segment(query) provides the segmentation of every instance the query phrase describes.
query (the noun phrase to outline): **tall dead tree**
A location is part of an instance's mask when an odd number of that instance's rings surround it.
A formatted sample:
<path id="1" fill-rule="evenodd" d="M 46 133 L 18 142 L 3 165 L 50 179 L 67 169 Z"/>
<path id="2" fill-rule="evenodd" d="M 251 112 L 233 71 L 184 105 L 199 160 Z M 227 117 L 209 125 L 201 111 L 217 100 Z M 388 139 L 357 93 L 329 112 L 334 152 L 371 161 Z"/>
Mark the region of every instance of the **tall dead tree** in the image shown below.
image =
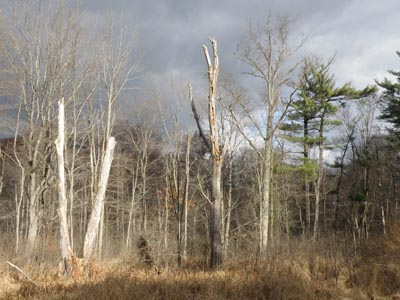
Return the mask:
<path id="1" fill-rule="evenodd" d="M 64 160 L 64 149 L 65 139 L 64 126 L 65 122 L 64 109 L 64 103 L 62 99 L 59 103 L 58 128 L 58 136 L 55 142 L 56 146 L 58 161 L 59 198 L 59 205 L 58 212 L 60 224 L 60 233 L 59 242 L 65 274 L 70 275 L 74 270 L 73 260 L 74 254 L 71 245 L 69 235 L 69 231 L 67 219 L 67 210 L 68 202 L 66 194 L 66 188 Z M 116 143 L 114 137 L 110 137 L 107 142 L 106 150 L 102 161 L 100 178 L 98 184 L 98 189 L 86 233 L 84 243 L 84 249 L 83 254 L 84 266 L 86 267 L 92 255 L 97 235 L 98 235 L 101 213 L 103 209 L 106 190 L 113 157 L 113 153 Z"/>
<path id="2" fill-rule="evenodd" d="M 213 50 L 214 66 L 211 60 L 207 47 L 203 44 L 203 49 L 207 65 L 207 71 L 209 87 L 208 104 L 208 115 L 209 137 L 206 137 L 202 128 L 199 115 L 197 112 L 192 96 L 190 98 L 193 114 L 201 136 L 212 157 L 212 188 L 211 211 L 211 222 L 210 237 L 211 249 L 210 264 L 211 268 L 219 267 L 222 263 L 222 251 L 221 228 L 221 206 L 222 196 L 221 187 L 222 167 L 227 145 L 224 143 L 220 145 L 218 130 L 216 108 L 216 99 L 217 85 L 219 70 L 219 62 L 217 46 L 217 42 L 215 38 L 209 38 L 212 45 Z"/>
<path id="3" fill-rule="evenodd" d="M 96 238 L 99 233 L 99 227 L 101 219 L 101 215 L 104 208 L 105 194 L 112 162 L 114 149 L 116 143 L 114 137 L 110 137 L 107 141 L 106 151 L 102 160 L 101 169 L 100 179 L 99 179 L 97 192 L 91 214 L 86 233 L 85 238 L 83 252 L 84 265 L 87 266 L 90 260 L 95 244 Z"/>
<path id="4" fill-rule="evenodd" d="M 58 213 L 60 225 L 60 231 L 59 242 L 61 253 L 62 260 L 65 272 L 69 275 L 72 270 L 72 262 L 73 252 L 70 241 L 69 234 L 67 218 L 67 212 L 68 202 L 66 193 L 66 189 L 64 163 L 64 146 L 65 142 L 64 123 L 65 125 L 64 117 L 64 99 L 59 100 L 58 130 L 58 136 L 55 142 L 58 160 L 58 168 L 59 190 L 59 204 Z"/>

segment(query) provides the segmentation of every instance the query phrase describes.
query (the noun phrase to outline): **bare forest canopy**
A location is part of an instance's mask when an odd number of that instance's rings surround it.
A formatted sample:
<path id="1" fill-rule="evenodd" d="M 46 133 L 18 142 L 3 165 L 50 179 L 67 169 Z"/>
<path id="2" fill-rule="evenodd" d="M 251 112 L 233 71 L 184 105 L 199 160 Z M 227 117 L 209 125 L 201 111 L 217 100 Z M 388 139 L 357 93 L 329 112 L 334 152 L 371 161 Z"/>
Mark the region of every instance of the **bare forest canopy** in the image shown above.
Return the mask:
<path id="1" fill-rule="evenodd" d="M 292 34 L 294 24 L 288 17 L 271 15 L 261 24 L 250 23 L 244 30 L 245 38 L 237 42 L 236 56 L 245 67 L 246 83 L 253 82 L 257 90 L 245 89 L 236 75 L 220 72 L 220 59 L 226 54 L 218 50 L 217 38 L 204 38 L 205 46 L 198 45 L 198 55 L 204 59 L 204 91 L 193 91 L 189 78 L 175 84 L 169 91 L 150 90 L 133 105 L 127 105 L 140 70 L 136 53 L 137 37 L 110 17 L 98 28 L 85 26 L 84 14 L 60 1 L 33 1 L 20 1 L 0 14 L 0 93 L 5 105 L 0 105 L 0 257 L 9 260 L 19 257 L 31 261 L 62 263 L 62 271 L 70 277 L 87 271 L 91 262 L 106 261 L 112 258 L 128 259 L 159 268 L 170 265 L 185 266 L 190 264 L 218 268 L 231 261 L 267 261 L 280 253 L 288 253 L 304 242 L 323 247 L 331 239 L 343 240 L 356 258 L 371 239 L 388 235 L 400 216 L 399 112 L 400 96 L 399 71 L 390 72 L 397 80 L 376 81 L 376 85 L 357 89 L 349 83 L 338 84 L 331 69 L 335 59 L 326 59 L 310 53 L 303 57 L 298 54 L 307 40 Z M 399 65 L 393 48 L 393 68 Z M 162 94 L 175 95 L 165 103 Z"/>

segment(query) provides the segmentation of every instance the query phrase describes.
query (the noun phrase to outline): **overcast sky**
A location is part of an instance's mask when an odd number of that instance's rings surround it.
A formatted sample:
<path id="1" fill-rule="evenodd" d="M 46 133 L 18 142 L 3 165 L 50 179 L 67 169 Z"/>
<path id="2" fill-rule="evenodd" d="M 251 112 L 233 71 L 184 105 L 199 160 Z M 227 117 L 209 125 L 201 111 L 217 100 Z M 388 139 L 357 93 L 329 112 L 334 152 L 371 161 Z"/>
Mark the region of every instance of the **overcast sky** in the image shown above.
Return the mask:
<path id="1" fill-rule="evenodd" d="M 201 45 L 207 42 L 207 36 L 215 36 L 219 42 L 221 67 L 224 71 L 241 74 L 243 68 L 234 56 L 235 49 L 245 31 L 248 20 L 260 23 L 268 16 L 268 12 L 286 14 L 298 20 L 293 32 L 299 34 L 303 32 L 307 37 L 307 41 L 303 49 L 303 53 L 311 52 L 327 58 L 336 53 L 336 59 L 332 69 L 339 82 L 351 81 L 357 87 L 373 83 L 373 78 L 384 78 L 387 69 L 400 69 L 400 61 L 394 52 L 400 49 L 400 33 L 398 27 L 400 16 L 400 0 L 394 0 L 242 0 L 148 0 L 81 0 L 81 5 L 87 14 L 97 18 L 110 11 L 118 15 L 122 14 L 128 17 L 137 29 L 139 36 L 139 47 L 144 53 L 142 65 L 145 70 L 152 71 L 155 77 L 164 80 L 172 75 L 195 80 L 200 77 L 205 68 Z"/>
<path id="2" fill-rule="evenodd" d="M 221 71 L 232 74 L 250 91 L 255 91 L 254 84 L 243 72 L 247 69 L 234 55 L 237 45 L 244 36 L 248 22 L 262 23 L 270 13 L 277 14 L 285 14 L 297 20 L 292 31 L 294 39 L 303 34 L 308 38 L 300 55 L 315 54 L 326 59 L 336 54 L 336 59 L 331 69 L 340 85 L 350 80 L 358 88 L 374 83 L 374 79 L 384 79 L 389 69 L 400 70 L 400 60 L 394 51 L 400 50 L 400 31 L 398 26 L 400 18 L 400 0 L 241 0 L 66 0 L 72 3 L 78 1 L 89 24 L 102 23 L 108 13 L 113 13 L 114 19 L 124 21 L 129 29 L 138 31 L 138 44 L 136 50 L 142 53 L 141 72 L 141 79 L 137 80 L 138 90 L 149 91 L 149 87 L 156 86 L 163 95 L 167 95 L 164 103 L 175 100 L 168 91 L 172 78 L 178 79 L 183 87 L 189 81 L 193 83 L 195 96 L 204 98 L 207 92 L 205 75 L 206 67 L 201 45 L 208 42 L 208 37 L 213 36 L 218 40 Z M 140 92 L 136 94 L 125 94 L 125 101 L 140 100 L 144 94 Z M 0 0 L 0 8 L 5 8 L 7 1 L 13 3 L 14 0 Z M 131 109 L 137 109 L 137 105 L 131 105 Z"/>
<path id="3" fill-rule="evenodd" d="M 138 48 L 143 54 L 142 64 L 143 74 L 152 74 L 151 78 L 156 82 L 169 82 L 171 77 L 179 78 L 196 83 L 204 82 L 205 64 L 201 46 L 210 35 L 216 37 L 219 43 L 220 63 L 222 70 L 242 77 L 241 81 L 248 85 L 245 76 L 240 74 L 246 69 L 234 56 L 237 45 L 245 33 L 247 23 L 250 19 L 256 23 L 262 23 L 270 12 L 288 15 L 297 21 L 292 32 L 298 36 L 302 33 L 308 37 L 301 54 L 314 53 L 327 59 L 336 53 L 336 59 L 332 68 L 339 83 L 350 81 L 356 86 L 360 88 L 367 84 L 372 84 L 376 78 L 381 79 L 385 76 L 388 69 L 400 69 L 400 61 L 394 52 L 400 49 L 400 33 L 398 24 L 400 17 L 400 0 L 245 0 L 82 0 L 78 0 L 88 19 L 101 21 L 107 13 L 112 12 L 118 21 L 123 14 L 129 28 L 136 28 L 138 35 Z M 8 0 L 0 0 L 0 4 L 4 4 Z M 67 0 L 73 2 L 77 0 Z"/>

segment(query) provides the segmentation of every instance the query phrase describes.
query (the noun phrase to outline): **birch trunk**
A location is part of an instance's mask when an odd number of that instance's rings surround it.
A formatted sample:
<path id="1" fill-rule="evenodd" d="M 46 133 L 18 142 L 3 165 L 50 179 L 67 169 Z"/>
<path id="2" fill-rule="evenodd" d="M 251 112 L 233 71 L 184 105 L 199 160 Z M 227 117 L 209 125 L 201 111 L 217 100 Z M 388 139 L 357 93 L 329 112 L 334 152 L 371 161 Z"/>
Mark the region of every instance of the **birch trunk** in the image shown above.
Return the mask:
<path id="1" fill-rule="evenodd" d="M 267 252 L 268 246 L 269 233 L 270 213 L 269 214 L 270 208 L 270 200 L 271 179 L 272 149 L 272 145 L 268 140 L 265 145 L 265 150 L 263 162 L 264 163 L 263 170 L 264 174 L 262 178 L 263 184 L 262 197 L 260 207 L 260 235 L 261 239 L 260 244 L 260 251 L 264 256 Z"/>

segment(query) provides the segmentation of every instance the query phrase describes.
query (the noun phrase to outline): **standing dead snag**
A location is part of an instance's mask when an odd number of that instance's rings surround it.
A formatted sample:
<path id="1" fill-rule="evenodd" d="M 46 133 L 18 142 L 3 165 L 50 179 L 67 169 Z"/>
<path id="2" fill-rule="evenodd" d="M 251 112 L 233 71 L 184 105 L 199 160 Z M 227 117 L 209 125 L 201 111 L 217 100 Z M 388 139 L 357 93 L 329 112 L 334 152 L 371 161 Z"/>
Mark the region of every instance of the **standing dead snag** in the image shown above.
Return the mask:
<path id="1" fill-rule="evenodd" d="M 64 119 L 64 99 L 59 100 L 58 130 L 58 136 L 55 142 L 58 160 L 58 167 L 59 189 L 59 204 L 58 213 L 60 224 L 60 232 L 59 243 L 60 247 L 63 266 L 63 270 L 69 277 L 73 270 L 72 260 L 73 256 L 73 253 L 70 242 L 67 218 L 67 202 L 65 181 L 64 158 L 64 144 L 65 140 L 64 127 L 65 122 Z"/>
<path id="2" fill-rule="evenodd" d="M 225 144 L 220 147 L 218 129 L 216 118 L 216 95 L 219 70 L 219 61 L 217 47 L 217 41 L 213 38 L 209 38 L 213 49 L 214 66 L 212 63 L 207 47 L 203 44 L 203 49 L 207 65 L 207 70 L 209 86 L 208 107 L 208 118 L 210 137 L 206 139 L 200 123 L 200 118 L 195 107 L 191 91 L 191 88 L 189 84 L 189 91 L 192 111 L 201 136 L 208 149 L 211 153 L 212 161 L 212 199 L 211 208 L 212 208 L 210 237 L 211 251 L 210 264 L 211 268 L 219 267 L 222 263 L 222 251 L 221 228 L 221 203 L 222 199 L 221 186 L 221 171 L 226 149 Z"/>
<path id="3" fill-rule="evenodd" d="M 58 159 L 59 196 L 59 206 L 58 213 L 60 221 L 60 240 L 59 240 L 63 266 L 63 270 L 68 276 L 72 274 L 76 271 L 80 274 L 80 260 L 76 258 L 71 247 L 69 236 L 69 232 L 67 220 L 67 203 L 64 164 L 64 144 L 65 140 L 64 127 L 65 122 L 64 109 L 64 103 L 63 99 L 59 103 L 58 128 L 58 138 L 55 140 Z M 84 266 L 86 268 L 92 254 L 95 242 L 98 232 L 101 214 L 104 206 L 104 201 L 115 145 L 116 143 L 114 137 L 110 137 L 107 142 L 106 151 L 102 161 L 101 174 L 98 186 L 98 191 L 96 195 L 94 206 L 92 210 L 87 230 L 85 235 L 83 256 Z"/>
<path id="4" fill-rule="evenodd" d="M 83 252 L 84 266 L 86 267 L 88 264 L 93 251 L 94 246 L 96 238 L 98 233 L 101 215 L 104 208 L 104 201 L 106 190 L 107 185 L 112 162 L 114 149 L 116 143 L 114 137 L 110 137 L 107 142 L 106 151 L 102 161 L 100 179 L 98 185 L 98 191 L 96 195 L 88 226 L 85 237 Z"/>

